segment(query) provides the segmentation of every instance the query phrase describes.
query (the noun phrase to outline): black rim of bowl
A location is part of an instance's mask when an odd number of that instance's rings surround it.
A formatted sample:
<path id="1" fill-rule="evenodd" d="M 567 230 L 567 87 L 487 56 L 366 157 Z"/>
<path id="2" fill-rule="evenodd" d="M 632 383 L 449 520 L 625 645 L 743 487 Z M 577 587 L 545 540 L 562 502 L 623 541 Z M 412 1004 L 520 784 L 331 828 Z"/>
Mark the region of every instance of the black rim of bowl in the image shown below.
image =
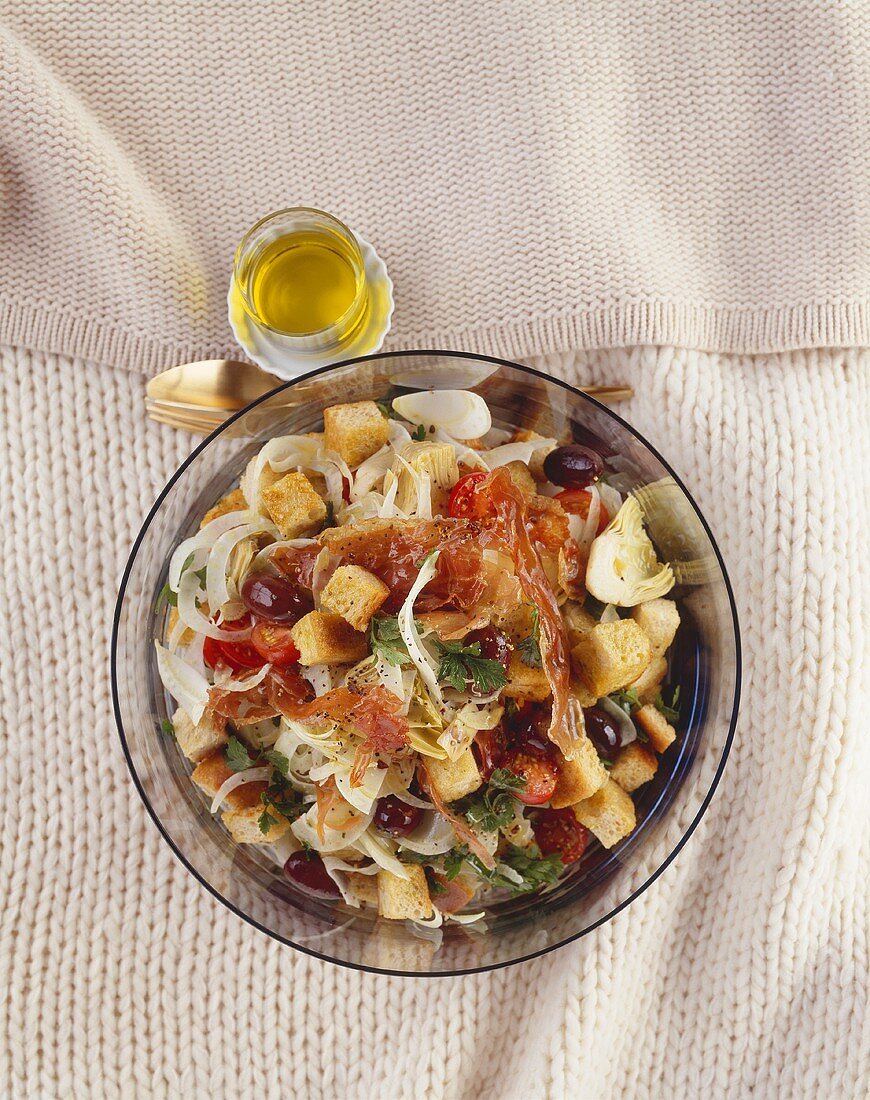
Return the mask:
<path id="1" fill-rule="evenodd" d="M 734 739 L 742 687 L 742 653 L 738 614 L 731 584 L 719 547 L 706 520 L 688 489 L 664 457 L 635 428 L 605 405 L 566 382 L 529 366 L 502 358 L 461 351 L 416 349 L 411 351 L 382 352 L 343 360 L 303 374 L 280 385 L 236 413 L 201 442 L 176 470 L 157 497 L 136 537 L 123 572 L 114 614 L 111 643 L 111 684 L 113 708 L 120 741 L 130 775 L 149 816 L 176 857 L 203 887 L 236 915 L 261 932 L 289 947 L 325 962 L 368 973 L 407 977 L 452 977 L 498 970 L 544 956 L 594 931 L 626 908 L 650 887 L 675 859 L 695 830 L 706 811 L 720 782 Z M 120 712 L 117 671 L 118 657 L 118 632 L 127 583 L 143 538 L 161 504 L 182 474 L 209 444 L 230 425 L 271 396 L 305 381 L 343 367 L 374 360 L 424 356 L 442 356 L 490 363 L 515 369 L 561 387 L 577 397 L 604 411 L 647 448 L 672 476 L 697 515 L 710 541 L 724 582 L 731 613 L 735 647 L 735 685 L 728 732 L 714 776 L 697 812 L 671 852 L 642 884 L 609 912 L 582 930 L 548 947 L 504 961 L 476 967 L 439 971 L 406 971 L 375 967 L 336 958 L 296 943 L 261 924 L 227 899 L 194 868 L 169 835 L 149 800 L 133 764 Z"/>

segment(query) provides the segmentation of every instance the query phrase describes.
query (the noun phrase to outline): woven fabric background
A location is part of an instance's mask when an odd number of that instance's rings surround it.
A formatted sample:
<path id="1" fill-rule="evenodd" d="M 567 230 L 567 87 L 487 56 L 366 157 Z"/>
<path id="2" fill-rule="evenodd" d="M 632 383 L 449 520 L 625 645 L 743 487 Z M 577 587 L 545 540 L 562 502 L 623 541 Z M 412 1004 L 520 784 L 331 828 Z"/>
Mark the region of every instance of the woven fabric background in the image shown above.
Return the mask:
<path id="1" fill-rule="evenodd" d="M 659 344 L 744 352 L 870 344 L 870 7 L 859 0 L 662 0 L 644 4 L 619 0 L 304 0 L 250 0 L 243 4 L 197 0 L 5 0 L 0 7 L 0 342 L 153 370 L 212 352 L 232 351 L 224 304 L 234 248 L 247 227 L 269 210 L 307 202 L 333 211 L 375 243 L 395 280 L 397 305 L 390 347 L 446 347 L 514 356 L 578 348 Z"/>
<path id="2" fill-rule="evenodd" d="M 109 631 L 116 586 L 133 537 L 161 485 L 192 446 L 190 437 L 145 421 L 141 375 L 8 348 L 0 356 L 0 472 L 3 626 L 0 639 L 3 763 L 0 772 L 0 1093 L 4 1098 L 255 1097 L 290 1095 L 306 1100 L 529 1100 L 533 1098 L 761 1098 L 850 1100 L 865 1094 L 870 1072 L 868 1017 L 868 928 L 870 740 L 867 736 L 868 494 L 868 352 L 807 352 L 756 360 L 665 349 L 605 352 L 548 359 L 547 368 L 571 380 L 632 383 L 638 394 L 625 414 L 673 463 L 702 506 L 721 544 L 740 606 L 746 659 L 742 719 L 720 790 L 692 840 L 654 887 L 608 925 L 549 956 L 508 970 L 460 979 L 398 979 L 354 973 L 307 958 L 269 940 L 224 909 L 182 869 L 151 824 L 126 772 L 111 714 L 108 680 Z"/>

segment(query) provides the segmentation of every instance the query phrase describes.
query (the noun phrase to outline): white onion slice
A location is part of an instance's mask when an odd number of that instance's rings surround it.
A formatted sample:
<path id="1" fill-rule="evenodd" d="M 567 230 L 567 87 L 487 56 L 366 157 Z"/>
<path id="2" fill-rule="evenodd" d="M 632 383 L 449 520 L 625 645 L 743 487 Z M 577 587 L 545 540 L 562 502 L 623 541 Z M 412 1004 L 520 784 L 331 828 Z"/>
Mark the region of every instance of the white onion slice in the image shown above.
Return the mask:
<path id="1" fill-rule="evenodd" d="M 219 536 L 216 540 L 209 554 L 206 571 L 206 593 L 209 607 L 216 610 L 232 598 L 227 581 L 227 571 L 230 557 L 238 543 L 249 537 L 265 533 L 274 536 L 278 536 L 278 530 L 272 523 L 265 521 L 232 528 Z"/>
<path id="2" fill-rule="evenodd" d="M 502 445 L 480 453 L 481 461 L 492 470 L 513 461 L 521 461 L 527 464 L 535 452 L 543 448 L 552 448 L 556 441 L 552 439 L 540 439 L 542 440 L 521 441 Z"/>
<path id="3" fill-rule="evenodd" d="M 451 824 L 439 813 L 430 809 L 425 813 L 421 822 L 412 832 L 402 837 L 399 842 L 401 847 L 419 854 L 431 856 L 444 854 L 457 844 L 457 837 Z"/>
<path id="4" fill-rule="evenodd" d="M 188 571 L 183 575 L 178 589 L 177 608 L 179 617 L 186 625 L 196 632 L 215 639 L 234 642 L 246 641 L 250 637 L 251 629 L 232 631 L 223 630 L 210 621 L 197 607 L 196 600 L 199 590 L 199 582 L 194 573 Z"/>
<path id="5" fill-rule="evenodd" d="M 332 688 L 332 677 L 329 665 L 323 664 L 303 667 L 302 672 L 303 678 L 311 685 L 314 690 L 316 699 L 325 694 Z"/>
<path id="6" fill-rule="evenodd" d="M 215 673 L 214 685 L 224 691 L 235 692 L 244 691 L 256 686 L 264 680 L 271 668 L 271 664 L 265 664 L 259 670 L 248 677 L 238 680 L 234 679 L 230 670 Z"/>
<path id="7" fill-rule="evenodd" d="M 382 480 L 393 462 L 395 455 L 390 445 L 386 444 L 380 450 L 360 464 L 354 475 L 350 498 L 352 502 L 361 501 Z"/>
<path id="8" fill-rule="evenodd" d="M 176 548 L 171 557 L 168 572 L 168 580 L 171 590 L 177 591 L 181 577 L 183 565 L 190 555 L 194 554 L 194 561 L 188 569 L 193 570 L 201 568 L 205 559 L 205 552 L 211 548 L 219 536 L 234 527 L 250 522 L 256 518 L 248 511 L 235 511 L 218 517 L 199 530 L 196 534 L 185 540 Z"/>
<path id="9" fill-rule="evenodd" d="M 209 685 L 205 677 L 179 657 L 155 641 L 155 646 L 158 672 L 165 688 L 188 715 L 196 726 L 201 719 L 208 702 Z"/>
<path id="10" fill-rule="evenodd" d="M 216 792 L 210 806 L 210 813 L 215 814 L 225 799 L 232 791 L 241 786 L 253 782 L 268 782 L 271 776 L 271 767 L 253 767 L 235 773 L 226 779 Z"/>
<path id="11" fill-rule="evenodd" d="M 486 434 L 492 426 L 490 410 L 482 397 L 475 393 L 463 390 L 436 390 L 407 394 L 393 400 L 393 410 L 410 423 L 421 424 L 427 428 L 440 428 L 461 440 L 475 439 Z"/>
<path id="12" fill-rule="evenodd" d="M 291 830 L 299 840 L 306 843 L 319 852 L 333 852 L 357 844 L 370 824 L 372 815 L 354 813 L 346 827 L 339 829 L 330 828 L 329 819 L 339 814 L 346 818 L 350 807 L 340 806 L 328 814 L 322 842 L 316 828 L 318 811 L 316 802 L 307 812 L 292 823 Z"/>
<path id="13" fill-rule="evenodd" d="M 481 911 L 474 913 L 454 913 L 445 915 L 445 919 L 449 920 L 462 925 L 468 925 L 480 920 L 486 916 L 485 911 Z"/>
<path id="14" fill-rule="evenodd" d="M 436 670 L 431 659 L 423 646 L 414 620 L 413 605 L 417 596 L 435 575 L 440 551 L 435 550 L 427 556 L 398 614 L 399 629 L 411 659 L 417 668 L 424 683 L 436 704 L 440 706 L 444 700 L 437 679 Z"/>
<path id="15" fill-rule="evenodd" d="M 398 877 L 407 880 L 409 876 L 406 868 L 395 856 L 395 846 L 367 830 L 355 842 L 356 847 L 370 857 L 382 868 L 389 871 Z"/>

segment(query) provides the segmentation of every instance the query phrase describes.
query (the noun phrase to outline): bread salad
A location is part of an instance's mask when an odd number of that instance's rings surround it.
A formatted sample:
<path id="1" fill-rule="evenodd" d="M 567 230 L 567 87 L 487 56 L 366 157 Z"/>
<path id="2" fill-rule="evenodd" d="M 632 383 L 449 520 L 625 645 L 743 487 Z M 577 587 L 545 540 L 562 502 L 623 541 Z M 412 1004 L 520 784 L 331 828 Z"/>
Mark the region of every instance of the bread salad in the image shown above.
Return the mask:
<path id="1" fill-rule="evenodd" d="M 238 487 L 218 502 L 172 556 L 160 606 L 170 605 L 162 642 L 156 643 L 157 669 L 177 708 L 165 727 L 193 766 L 191 779 L 237 844 L 262 845 L 300 892 L 428 925 L 477 920 L 493 902 L 547 888 L 581 858 L 590 842 L 612 849 L 637 825 L 632 793 L 655 776 L 660 755 L 675 741 L 676 691 L 667 686 L 668 652 L 680 622 L 671 567 L 658 560 L 637 500 L 614 489 L 601 456 L 585 446 L 494 427 L 486 401 L 470 391 L 408 393 L 387 405 L 365 401 L 326 408 L 321 433 L 273 438 L 250 460 Z"/>

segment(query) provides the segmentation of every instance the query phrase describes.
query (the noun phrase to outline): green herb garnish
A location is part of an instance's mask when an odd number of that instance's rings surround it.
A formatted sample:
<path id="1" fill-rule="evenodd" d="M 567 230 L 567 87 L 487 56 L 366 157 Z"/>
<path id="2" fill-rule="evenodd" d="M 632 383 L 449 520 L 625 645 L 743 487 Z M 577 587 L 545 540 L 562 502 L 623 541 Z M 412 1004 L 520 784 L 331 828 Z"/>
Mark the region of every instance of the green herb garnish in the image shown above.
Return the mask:
<path id="1" fill-rule="evenodd" d="M 482 657 L 480 642 L 476 642 L 469 646 L 457 641 L 446 642 L 435 639 L 435 644 L 441 658 L 441 662 L 438 671 L 438 679 L 451 685 L 458 691 L 465 691 L 470 679 L 478 695 L 488 695 L 502 688 L 507 681 L 506 673 L 500 662 Z"/>
<path id="2" fill-rule="evenodd" d="M 392 665 L 400 665 L 409 660 L 407 648 L 400 631 L 397 617 L 382 616 L 372 618 L 369 629 L 369 643 L 372 653 Z"/>
<path id="3" fill-rule="evenodd" d="M 469 852 L 466 845 L 453 849 L 444 857 L 445 878 L 454 879 L 465 862 L 479 877 L 492 886 L 508 890 L 514 894 L 530 893 L 559 879 L 564 869 L 564 865 L 560 853 L 543 856 L 535 845 L 525 849 L 510 845 L 493 869 L 486 868 L 477 856 Z M 504 874 L 503 868 L 509 868 L 521 877 L 521 883 Z"/>
<path id="4" fill-rule="evenodd" d="M 231 735 L 228 740 L 225 752 L 225 758 L 228 766 L 232 771 L 237 772 L 245 770 L 254 766 L 254 762 L 244 745 L 239 739 Z"/>
<path id="5" fill-rule="evenodd" d="M 513 796 L 514 792 L 524 790 L 526 786 L 526 779 L 506 769 L 495 769 L 485 790 L 477 792 L 458 803 L 458 807 L 469 823 L 485 832 L 495 832 L 500 828 L 509 824 L 514 818 L 517 801 Z"/>
<path id="6" fill-rule="evenodd" d="M 534 668 L 542 668 L 542 658 L 540 648 L 540 631 L 539 612 L 537 607 L 532 607 L 532 624 L 531 633 L 517 644 L 517 650 L 525 664 Z"/>
<path id="7" fill-rule="evenodd" d="M 511 791 L 523 791 L 526 789 L 527 781 L 525 777 L 517 774 L 505 768 L 497 768 L 492 771 L 488 786 Z"/>
<path id="8" fill-rule="evenodd" d="M 655 701 L 654 705 L 670 723 L 678 720 L 680 716 L 679 702 L 680 690 L 680 685 L 675 687 L 670 704 L 666 704 L 660 691 Z"/>
<path id="9" fill-rule="evenodd" d="M 614 703 L 630 715 L 633 709 L 639 706 L 639 702 L 637 689 L 630 688 L 611 693 L 609 697 Z"/>
<path id="10" fill-rule="evenodd" d="M 419 423 L 411 434 L 412 441 L 424 441 L 426 437 L 426 430 L 424 425 L 420 424 Z"/>
<path id="11" fill-rule="evenodd" d="M 375 402 L 376 405 L 382 416 L 386 419 L 390 419 L 391 414 L 389 408 L 387 404 L 383 402 Z"/>
<path id="12" fill-rule="evenodd" d="M 175 736 L 175 730 L 172 721 L 168 718 L 161 719 L 161 731 L 167 736 L 174 738 Z"/>
<path id="13" fill-rule="evenodd" d="M 450 881 L 454 880 L 460 872 L 463 864 L 468 854 L 468 849 L 464 846 L 451 850 L 445 854 L 443 861 L 445 877 Z"/>
<path id="14" fill-rule="evenodd" d="M 289 761 L 286 755 L 276 750 L 269 750 L 263 754 L 266 760 L 279 772 L 282 777 L 287 778 L 289 771 Z"/>

